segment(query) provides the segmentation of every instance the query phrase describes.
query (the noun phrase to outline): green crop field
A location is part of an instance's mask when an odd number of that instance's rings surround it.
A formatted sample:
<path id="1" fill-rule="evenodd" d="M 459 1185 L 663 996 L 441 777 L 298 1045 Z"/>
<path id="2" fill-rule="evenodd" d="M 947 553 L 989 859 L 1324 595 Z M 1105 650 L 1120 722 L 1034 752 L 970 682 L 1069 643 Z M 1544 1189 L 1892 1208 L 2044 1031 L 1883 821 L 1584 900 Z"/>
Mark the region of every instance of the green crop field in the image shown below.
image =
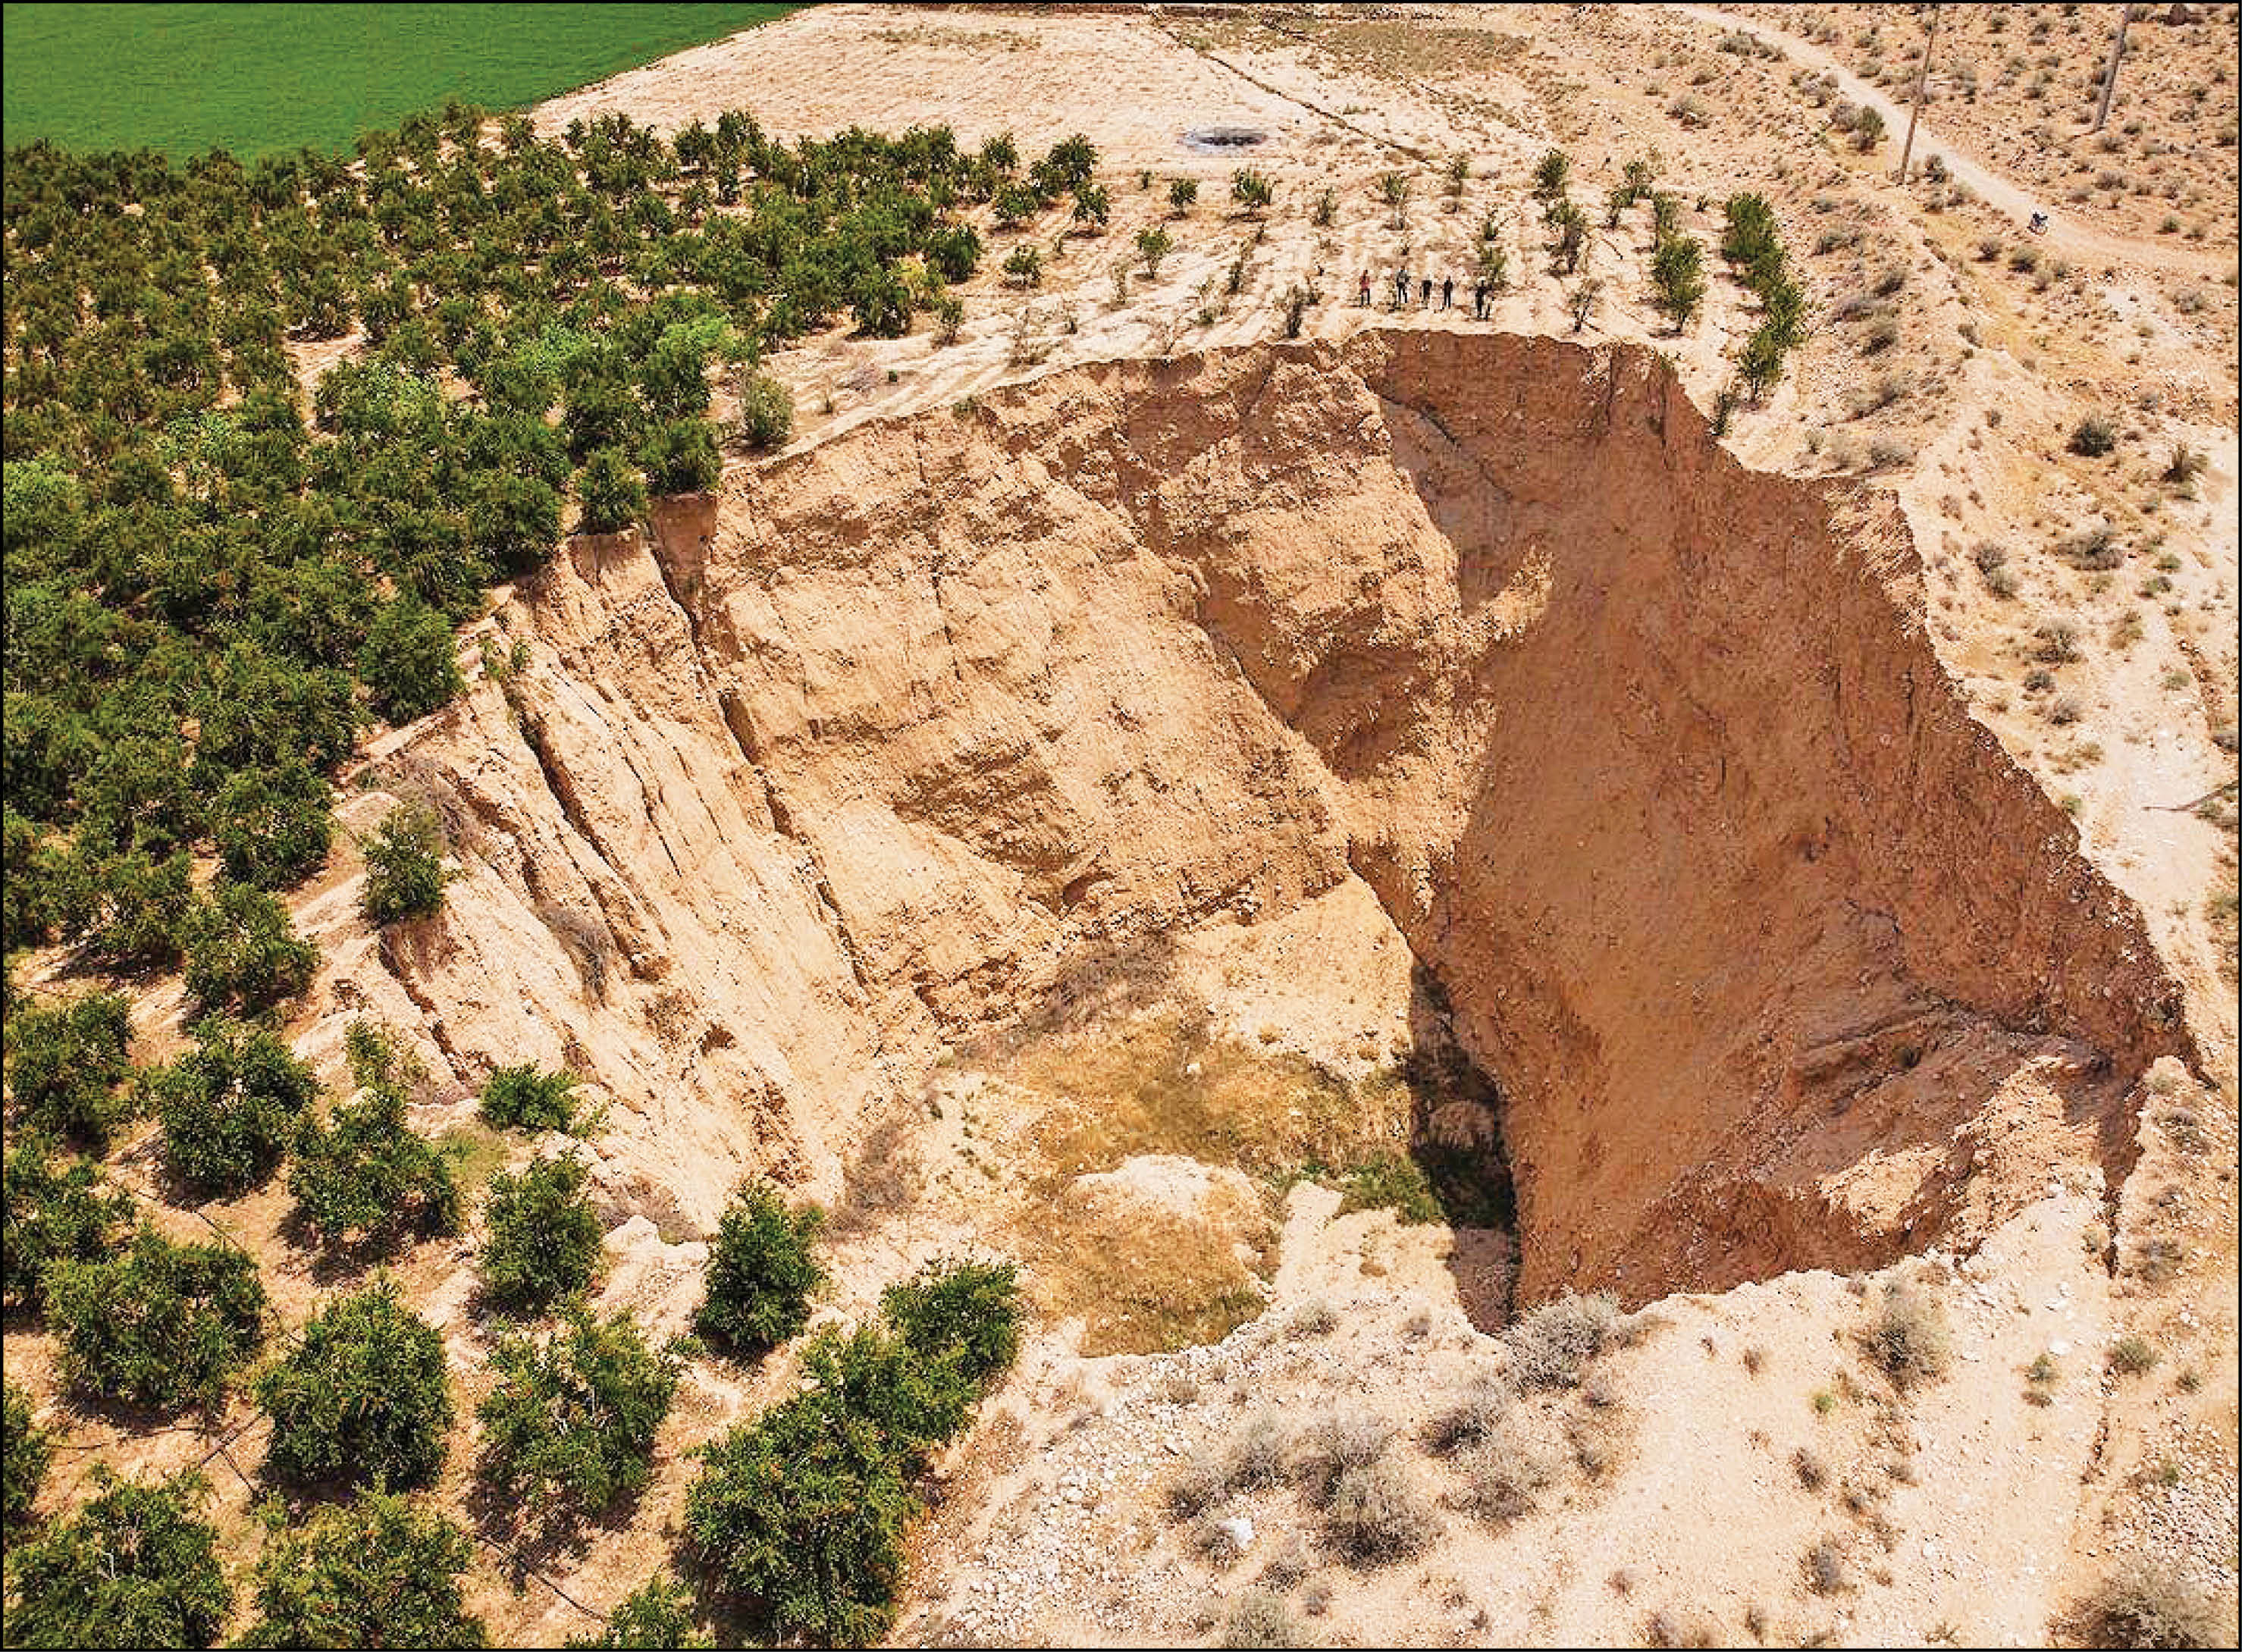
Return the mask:
<path id="1" fill-rule="evenodd" d="M 625 69 L 799 9 L 779 3 L 124 4 L 5 4 L 4 125 L 10 148 L 43 138 L 75 150 L 153 148 L 178 158 L 219 146 L 244 159 L 302 148 L 345 151 L 357 135 L 455 97 L 493 110 L 521 107 Z"/>

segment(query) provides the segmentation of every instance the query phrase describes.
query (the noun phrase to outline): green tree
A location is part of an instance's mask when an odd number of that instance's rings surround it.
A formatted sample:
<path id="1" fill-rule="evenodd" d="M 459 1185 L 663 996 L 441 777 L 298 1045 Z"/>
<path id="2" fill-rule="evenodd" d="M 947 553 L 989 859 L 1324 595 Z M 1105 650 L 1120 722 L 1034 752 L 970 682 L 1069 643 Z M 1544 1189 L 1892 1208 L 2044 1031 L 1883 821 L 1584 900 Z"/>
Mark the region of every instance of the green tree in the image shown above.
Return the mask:
<path id="1" fill-rule="evenodd" d="M 911 1350 L 932 1361 L 955 1350 L 961 1376 L 980 1391 L 1011 1368 L 1019 1348 L 1021 1310 L 1014 1265 L 967 1262 L 930 1264 L 911 1280 L 889 1287 L 882 1295 L 883 1315 Z"/>
<path id="2" fill-rule="evenodd" d="M 446 1434 L 453 1420 L 441 1335 L 405 1306 L 394 1280 L 386 1275 L 363 1291 L 330 1299 L 306 1325 L 289 1353 L 257 1379 L 254 1397 L 272 1419 L 267 1470 L 285 1480 L 302 1483 L 375 1484 L 402 1489 L 429 1484 L 442 1469 Z"/>
<path id="3" fill-rule="evenodd" d="M 5 1068 L 9 1098 L 19 1125 L 49 1136 L 77 1139 L 104 1150 L 113 1130 L 131 1116 L 132 1101 L 122 1084 L 130 1068 L 126 1057 L 128 1026 L 126 1000 L 116 994 L 92 994 L 50 1004 L 21 1006 L 7 1017 Z"/>
<path id="4" fill-rule="evenodd" d="M 645 519 L 648 505 L 647 488 L 639 473 L 621 449 L 608 447 L 591 453 L 576 480 L 581 511 L 576 531 L 584 534 L 613 534 Z"/>
<path id="5" fill-rule="evenodd" d="M 649 433 L 640 453 L 651 494 L 664 497 L 706 491 L 715 487 L 722 473 L 717 427 L 707 418 L 695 416 L 671 420 L 656 426 Z"/>
<path id="6" fill-rule="evenodd" d="M 1148 278 L 1157 278 L 1160 264 L 1175 244 L 1164 228 L 1151 226 L 1139 232 L 1136 238 L 1136 245 Z"/>
<path id="7" fill-rule="evenodd" d="M 537 1506 L 560 1498 L 579 1511 L 596 1512 L 648 1481 L 655 1436 L 675 1395 L 680 1365 L 673 1356 L 654 1351 L 627 1313 L 598 1321 L 580 1306 L 571 1306 L 560 1327 L 544 1336 L 502 1335 L 491 1357 L 498 1384 L 478 1408 L 485 1453 L 482 1472 L 487 1481 L 518 1504 Z"/>
<path id="8" fill-rule="evenodd" d="M 600 1256 L 602 1228 L 587 1197 L 586 1166 L 571 1157 L 537 1160 L 518 1174 L 500 1173 L 491 1179 L 482 1211 L 486 1233 L 478 1259 L 484 1290 L 493 1301 L 514 1312 L 535 1311 L 583 1290 L 589 1284 Z"/>
<path id="9" fill-rule="evenodd" d="M 222 880 L 213 886 L 210 898 L 198 903 L 183 927 L 186 957 L 185 984 L 188 993 L 205 1010 L 258 1013 L 302 994 L 309 987 L 319 964 L 318 948 L 297 937 L 286 910 L 274 897 L 252 886 Z"/>
<path id="10" fill-rule="evenodd" d="M 613 1609 L 598 1635 L 570 1637 L 563 1645 L 572 1652 L 599 1652 L 607 1649 L 707 1649 L 714 1646 L 714 1640 L 695 1623 L 685 1593 L 668 1576 L 656 1575 Z"/>
<path id="11" fill-rule="evenodd" d="M 1686 326 L 1701 307 L 1707 290 L 1702 272 L 1701 245 L 1693 238 L 1675 235 L 1660 241 L 1654 253 L 1652 276 L 1658 309 L 1669 319 L 1677 332 Z"/>
<path id="12" fill-rule="evenodd" d="M 1562 198 L 1567 189 L 1569 179 L 1569 158 L 1563 151 L 1552 149 L 1544 153 L 1537 164 L 1534 174 L 1534 197 L 1547 206 Z"/>
<path id="13" fill-rule="evenodd" d="M 363 1238 L 386 1239 L 410 1230 L 439 1234 L 455 1231 L 460 1217 L 460 1196 L 449 1165 L 437 1151 L 412 1131 L 405 1121 L 406 1097 L 393 1085 L 380 1082 L 335 1106 L 326 1123 L 307 1111 L 299 1127 L 287 1184 L 300 1218 L 326 1243 Z"/>
<path id="14" fill-rule="evenodd" d="M 323 865 L 332 842 L 331 796 L 327 782 L 299 758 L 274 768 L 258 766 L 240 769 L 225 777 L 210 810 L 211 836 L 226 875 L 236 882 L 270 890 L 293 887 Z"/>
<path id="15" fill-rule="evenodd" d="M 8 1305 L 37 1308 L 44 1303 L 44 1279 L 48 1265 L 61 1260 L 93 1260 L 107 1256 L 136 1221 L 131 1195 L 109 1185 L 99 1167 L 82 1158 L 57 1165 L 53 1145 L 37 1132 L 25 1132 L 9 1144 L 4 1158 L 4 1237 L 0 1237 L 0 1273 Z"/>
<path id="16" fill-rule="evenodd" d="M 705 1340 L 740 1358 L 755 1358 L 794 1337 L 808 1322 L 809 1298 L 826 1282 L 826 1271 L 812 1254 L 811 1246 L 823 1222 L 823 1212 L 814 1205 L 790 1212 L 775 1188 L 758 1180 L 736 1190 L 722 1215 L 710 1255 L 704 1299 L 695 1317 L 695 1329 Z"/>
<path id="17" fill-rule="evenodd" d="M 468 1534 L 433 1509 L 419 1509 L 402 1495 L 366 1490 L 349 1503 L 319 1508 L 306 1521 L 292 1521 L 277 1503 L 269 1510 L 270 1533 L 256 1568 L 253 1598 L 257 1618 L 239 1644 L 250 1648 L 480 1648 L 490 1644 L 485 1622 L 467 1608 L 459 1578 L 474 1555 Z"/>
<path id="18" fill-rule="evenodd" d="M 233 1373 L 252 1355 L 263 1340 L 265 1297 L 252 1258 L 228 1244 L 177 1244 L 144 1227 L 123 1252 L 110 1258 L 51 1262 L 44 1276 L 48 1323 L 59 1335 L 61 1370 L 73 1388 L 98 1398 L 166 1410 L 216 1400 Z"/>
<path id="19" fill-rule="evenodd" d="M 423 804 L 404 803 L 391 810 L 363 848 L 366 873 L 361 906 L 367 921 L 379 926 L 433 915 L 441 906 L 446 874 L 442 864 L 442 830 L 433 810 Z"/>
<path id="20" fill-rule="evenodd" d="M 464 684 L 456 663 L 453 629 L 443 615 L 409 593 L 384 605 L 373 621 L 359 658 L 359 676 L 367 685 L 374 712 L 394 727 L 410 723 L 444 706 L 460 693 Z"/>
<path id="21" fill-rule="evenodd" d="M 51 1524 L 41 1536 L 10 1555 L 10 1582 L 14 1596 L 7 1623 L 10 1645 L 46 1648 L 210 1647 L 224 1629 L 234 1598 L 218 1561 L 216 1531 L 199 1516 L 209 1491 L 199 1474 L 185 1474 L 151 1486 L 119 1481 L 104 1464 L 93 1468 L 95 1494 L 74 1516 Z"/>
<path id="22" fill-rule="evenodd" d="M 574 1133 L 579 1127 L 577 1090 L 580 1081 L 574 1073 L 565 1071 L 542 1072 L 533 1064 L 496 1069 L 485 1083 L 479 1099 L 478 1115 L 487 1123 L 498 1126 Z"/>
<path id="23" fill-rule="evenodd" d="M 11 1539 L 15 1529 L 30 1520 L 50 1459 L 51 1443 L 47 1433 L 34 1423 L 29 1395 L 11 1380 L 4 1389 L 4 1453 L 0 1453 L 0 1478 L 4 1478 L 4 1521 Z"/>
<path id="24" fill-rule="evenodd" d="M 299 1117 L 317 1099 L 318 1085 L 308 1065 L 296 1059 L 272 1033 L 214 1016 L 194 1025 L 195 1048 L 149 1076 L 162 1126 L 165 1166 L 171 1175 L 198 1198 L 234 1196 L 255 1187 L 277 1166 Z"/>
<path id="25" fill-rule="evenodd" d="M 783 447 L 792 437 L 794 410 L 790 394 L 781 382 L 765 373 L 748 372 L 742 373 L 736 388 L 742 437 L 750 447 L 765 450 Z"/>

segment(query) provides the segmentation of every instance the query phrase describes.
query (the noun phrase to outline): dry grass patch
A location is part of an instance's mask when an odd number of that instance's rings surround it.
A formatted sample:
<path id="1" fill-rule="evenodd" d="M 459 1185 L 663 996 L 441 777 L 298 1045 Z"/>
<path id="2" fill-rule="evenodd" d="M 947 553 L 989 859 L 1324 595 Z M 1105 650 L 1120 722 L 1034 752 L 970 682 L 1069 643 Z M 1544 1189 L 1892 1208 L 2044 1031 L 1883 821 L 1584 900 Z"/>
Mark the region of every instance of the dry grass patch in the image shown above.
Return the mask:
<path id="1" fill-rule="evenodd" d="M 1257 1316 L 1265 1306 L 1260 1280 L 1239 1257 L 1234 1238 L 1209 1224 L 1145 1205 L 1074 1206 L 1057 1210 L 1029 1245 L 1033 1267 L 1030 1293 L 1044 1313 L 1057 1317 L 1079 1316 L 1086 1321 L 1081 1350 L 1086 1356 L 1165 1352 L 1220 1340 L 1238 1326 Z"/>

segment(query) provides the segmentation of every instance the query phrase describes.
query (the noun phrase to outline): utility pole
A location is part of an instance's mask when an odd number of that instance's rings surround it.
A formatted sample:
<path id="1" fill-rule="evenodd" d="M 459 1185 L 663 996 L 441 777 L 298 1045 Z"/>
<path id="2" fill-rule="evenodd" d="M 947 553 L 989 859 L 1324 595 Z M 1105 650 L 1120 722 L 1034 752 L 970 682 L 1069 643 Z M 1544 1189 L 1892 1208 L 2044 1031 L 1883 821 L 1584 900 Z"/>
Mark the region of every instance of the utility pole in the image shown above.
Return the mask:
<path id="1" fill-rule="evenodd" d="M 1917 76 L 1909 123 L 1897 175 L 1899 182 L 1903 185 L 1907 180 L 1913 142 L 1925 91 L 1941 7 L 1934 3 L 1930 8 L 1930 14 L 1925 45 Z"/>
<path id="2" fill-rule="evenodd" d="M 2091 131 L 2099 131 L 2105 126 L 2111 104 L 2129 23 L 2133 7 L 2129 3 L 2122 6 L 2105 73 L 2098 113 Z"/>

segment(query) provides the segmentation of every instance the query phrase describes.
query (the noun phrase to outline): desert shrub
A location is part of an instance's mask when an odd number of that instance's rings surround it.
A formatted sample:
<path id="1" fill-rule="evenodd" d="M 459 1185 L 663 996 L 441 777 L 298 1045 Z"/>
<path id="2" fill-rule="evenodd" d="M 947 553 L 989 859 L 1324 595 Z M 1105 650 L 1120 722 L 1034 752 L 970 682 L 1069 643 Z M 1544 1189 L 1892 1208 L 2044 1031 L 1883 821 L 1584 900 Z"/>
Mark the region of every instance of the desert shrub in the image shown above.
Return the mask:
<path id="1" fill-rule="evenodd" d="M 269 1511 L 270 1532 L 256 1568 L 253 1600 L 257 1619 L 238 1644 L 252 1648 L 484 1647 L 490 1643 L 481 1618 L 467 1610 L 458 1579 L 475 1554 L 468 1534 L 434 1509 L 418 1509 L 404 1496 L 369 1490 L 348 1503 L 320 1508 L 299 1522 L 277 1505 Z"/>
<path id="2" fill-rule="evenodd" d="M 754 1358 L 791 1339 L 807 1324 L 810 1296 L 825 1282 L 826 1272 L 811 1253 L 811 1245 L 823 1221 L 822 1212 L 814 1205 L 791 1213 L 770 1184 L 755 1181 L 737 1190 L 724 1212 L 711 1251 L 705 1295 L 694 1323 L 700 1336 L 735 1357 Z"/>
<path id="3" fill-rule="evenodd" d="M 301 1219 L 327 1244 L 369 1237 L 385 1238 L 412 1231 L 440 1234 L 455 1231 L 460 1216 L 459 1194 L 450 1166 L 435 1149 L 413 1132 L 405 1121 L 406 1097 L 385 1081 L 335 1106 L 326 1122 L 307 1112 L 299 1126 L 287 1184 Z"/>
<path id="4" fill-rule="evenodd" d="M 96 1397 L 165 1410 L 214 1400 L 263 1340 L 265 1299 L 254 1262 L 244 1251 L 226 1244 L 178 1244 L 143 1228 L 124 1252 L 106 1259 L 55 1261 L 44 1275 L 48 1323 L 60 1336 L 60 1367 L 71 1387 Z"/>
<path id="5" fill-rule="evenodd" d="M 1139 232 L 1134 241 L 1147 278 L 1157 278 L 1160 265 L 1174 245 L 1172 238 L 1162 228 L 1152 226 Z"/>
<path id="6" fill-rule="evenodd" d="M 598 1635 L 569 1637 L 563 1644 L 571 1652 L 598 1652 L 604 1649 L 704 1649 L 713 1647 L 715 1642 L 695 1624 L 685 1593 L 670 1579 L 658 1575 L 614 1608 Z"/>
<path id="7" fill-rule="evenodd" d="M 8 1145 L 4 1158 L 4 1237 L 0 1237 L 0 1271 L 8 1305 L 37 1308 L 44 1302 L 44 1279 L 50 1265 L 61 1261 L 87 1261 L 104 1257 L 135 1221 L 130 1194 L 110 1186 L 98 1166 L 79 1158 L 58 1165 L 53 1145 L 42 1137 L 26 1132 Z"/>
<path id="8" fill-rule="evenodd" d="M 29 1396 L 12 1380 L 6 1383 L 4 1393 L 4 1452 L 0 1454 L 0 1482 L 4 1484 L 4 1521 L 10 1530 L 30 1519 L 50 1458 L 50 1443 L 45 1431 L 34 1425 Z"/>
<path id="9" fill-rule="evenodd" d="M 6 1629 L 10 1646 L 89 1648 L 210 1647 L 220 1635 L 232 1607 L 232 1593 L 218 1559 L 216 1531 L 199 1516 L 209 1490 L 201 1476 L 187 1473 L 151 1486 L 119 1481 L 104 1464 L 94 1467 L 95 1495 L 70 1518 L 52 1523 L 40 1536 L 10 1556 L 10 1602 Z"/>
<path id="10" fill-rule="evenodd" d="M 1944 1311 L 1937 1299 L 1918 1286 L 1897 1280 L 1887 1285 L 1875 1324 L 1869 1333 L 1870 1346 L 1878 1362 L 1900 1387 L 1943 1375 L 1951 1358 L 1951 1333 Z"/>
<path id="11" fill-rule="evenodd" d="M 1233 172 L 1232 179 L 1232 199 L 1248 213 L 1256 214 L 1266 210 L 1273 199 L 1273 187 L 1266 176 L 1251 168 L 1239 168 Z"/>
<path id="12" fill-rule="evenodd" d="M 1536 1434 L 1520 1413 L 1511 1412 L 1497 1421 L 1457 1460 L 1464 1508 L 1480 1519 L 1500 1525 L 1524 1516 L 1538 1507 L 1541 1494 L 1557 1480 L 1561 1461 L 1554 1446 Z"/>
<path id="13" fill-rule="evenodd" d="M 752 447 L 766 450 L 782 447 L 792 438 L 794 421 L 794 407 L 791 394 L 782 382 L 764 372 L 743 371 L 736 386 L 742 438 Z"/>
<path id="14" fill-rule="evenodd" d="M 1022 1318 L 1015 1266 L 968 1262 L 931 1264 L 910 1280 L 888 1288 L 882 1295 L 882 1311 L 888 1323 L 907 1345 L 931 1360 L 954 1349 L 961 1377 L 982 1392 L 1010 1369 L 1018 1353 Z"/>
<path id="15" fill-rule="evenodd" d="M 2117 441 L 2117 431 L 2111 421 L 2099 415 L 2088 415 L 2081 420 L 2071 431 L 2067 444 L 2072 453 L 2088 457 L 2102 457 L 2113 451 Z"/>
<path id="16" fill-rule="evenodd" d="M 498 1305 L 515 1312 L 536 1311 L 588 1286 L 600 1255 L 602 1228 L 588 1199 L 587 1167 L 571 1157 L 538 1160 L 517 1174 L 501 1173 L 492 1178 L 482 1210 L 486 1234 L 477 1259 L 484 1291 Z"/>
<path id="17" fill-rule="evenodd" d="M 1270 1589 L 1255 1588 L 1241 1591 L 1225 1615 L 1218 1644 L 1228 1648 L 1294 1648 L 1308 1644 L 1301 1628 L 1284 1596 Z"/>
<path id="18" fill-rule="evenodd" d="M 1588 1366 L 1605 1346 L 1621 1320 L 1614 1298 L 1606 1292 L 1586 1296 L 1563 1295 L 1514 1322 L 1504 1333 L 1510 1379 L 1522 1388 L 1569 1388 L 1578 1387 Z"/>
<path id="19" fill-rule="evenodd" d="M 320 867 L 329 851 L 332 830 L 329 789 L 326 781 L 299 758 L 273 766 L 243 769 L 226 777 L 211 807 L 211 836 L 227 877 L 262 889 L 275 890 L 294 886 Z"/>
<path id="20" fill-rule="evenodd" d="M 480 1096 L 478 1112 L 483 1121 L 496 1126 L 537 1131 L 574 1132 L 579 1124 L 577 1090 L 580 1081 L 576 1074 L 565 1070 L 543 1073 L 533 1064 L 496 1069 L 486 1082 Z"/>
<path id="21" fill-rule="evenodd" d="M 2170 1649 L 2219 1647 L 2234 1640 L 2233 1626 L 2213 1591 L 2165 1562 L 2152 1561 L 2111 1574 L 2088 1598 L 2080 1614 L 2084 1644 L 2118 1648 Z"/>
<path id="22" fill-rule="evenodd" d="M 198 904 L 185 926 L 186 990 L 204 1009 L 256 1014 L 302 994 L 309 986 L 319 965 L 318 948 L 296 935 L 287 910 L 275 897 L 252 886 L 221 880 L 213 889 L 211 898 Z"/>
<path id="23" fill-rule="evenodd" d="M 289 1353 L 259 1376 L 254 1388 L 257 1402 L 273 1418 L 266 1460 L 268 1472 L 287 1481 L 312 1484 L 338 1481 L 407 1487 L 427 1484 L 440 1472 L 452 1414 L 441 1335 L 404 1305 L 395 1281 L 386 1276 L 362 1291 L 331 1299 L 306 1324 Z"/>
<path id="24" fill-rule="evenodd" d="M 1308 1430 L 1305 1436 L 1299 1469 L 1311 1496 L 1319 1502 L 1328 1502 L 1341 1479 L 1349 1473 L 1383 1462 L 1393 1440 L 1393 1430 L 1383 1421 L 1366 1414 L 1344 1414 L 1327 1417 Z"/>
<path id="25" fill-rule="evenodd" d="M 2175 444 L 2161 478 L 2167 482 L 2183 486 L 2192 483 L 2206 467 L 2207 461 L 2202 452 L 2182 441 Z"/>
<path id="26" fill-rule="evenodd" d="M 222 1017 L 205 1017 L 191 1029 L 196 1046 L 171 1065 L 149 1075 L 161 1123 L 164 1163 L 169 1172 L 199 1198 L 238 1194 L 260 1182 L 277 1165 L 301 1114 L 317 1098 L 318 1085 L 311 1071 L 270 1032 Z"/>
<path id="27" fill-rule="evenodd" d="M 47 1136 L 75 1139 L 105 1150 L 111 1133 L 131 1116 L 131 1098 L 124 1088 L 128 1027 L 125 999 L 114 994 L 94 994 L 50 1005 L 28 1004 L 13 1010 L 6 1018 L 6 1074 L 9 1098 L 18 1125 Z"/>
<path id="28" fill-rule="evenodd" d="M 1493 1433 L 1511 1409 L 1515 1395 L 1508 1384 L 1498 1377 L 1482 1374 L 1464 1389 L 1455 1400 L 1428 1420 L 1421 1437 L 1427 1448 L 1439 1455 L 1452 1455 L 1479 1444 Z"/>
<path id="29" fill-rule="evenodd" d="M 1419 1551 L 1431 1540 L 1438 1524 L 1425 1496 L 1406 1468 L 1398 1461 L 1383 1459 L 1346 1468 L 1337 1478 L 1324 1508 L 1325 1532 L 1340 1553 L 1357 1564 L 1378 1564 L 1398 1561 Z"/>
<path id="30" fill-rule="evenodd" d="M 1850 1575 L 1842 1548 L 1835 1540 L 1824 1536 L 1811 1546 L 1803 1557 L 1802 1565 L 1808 1586 L 1815 1594 L 1827 1595 L 1842 1592 L 1849 1586 Z"/>
<path id="31" fill-rule="evenodd" d="M 442 829 L 433 810 L 421 804 L 399 804 L 388 814 L 363 847 L 366 870 L 361 906 L 367 921 L 379 926 L 432 915 L 441 906 L 446 873 L 442 864 Z"/>
<path id="32" fill-rule="evenodd" d="M 1792 1467 L 1801 1486 L 1810 1491 L 1821 1489 L 1827 1482 L 1829 1473 L 1827 1465 L 1817 1454 L 1805 1447 L 1801 1447 L 1793 1453 Z"/>
<path id="33" fill-rule="evenodd" d="M 1041 249 L 1031 245 L 1024 244 L 1013 249 L 1001 265 L 1002 272 L 1013 285 L 1022 286 L 1039 286 L 1042 279 L 1044 259 Z"/>
<path id="34" fill-rule="evenodd" d="M 2144 1339 L 2137 1335 L 2126 1335 L 2112 1346 L 2109 1360 L 2110 1369 L 2125 1375 L 2142 1375 L 2154 1367 L 2159 1358 L 2158 1351 Z"/>
<path id="35" fill-rule="evenodd" d="M 674 1398 L 679 1367 L 676 1359 L 652 1349 L 628 1313 L 597 1321 L 581 1307 L 571 1307 L 559 1327 L 546 1336 L 501 1336 L 491 1357 L 498 1385 L 477 1408 L 484 1444 L 483 1474 L 487 1481 L 518 1502 L 534 1506 L 559 1498 L 584 1511 L 596 1511 L 648 1481 L 655 1436 Z"/>

